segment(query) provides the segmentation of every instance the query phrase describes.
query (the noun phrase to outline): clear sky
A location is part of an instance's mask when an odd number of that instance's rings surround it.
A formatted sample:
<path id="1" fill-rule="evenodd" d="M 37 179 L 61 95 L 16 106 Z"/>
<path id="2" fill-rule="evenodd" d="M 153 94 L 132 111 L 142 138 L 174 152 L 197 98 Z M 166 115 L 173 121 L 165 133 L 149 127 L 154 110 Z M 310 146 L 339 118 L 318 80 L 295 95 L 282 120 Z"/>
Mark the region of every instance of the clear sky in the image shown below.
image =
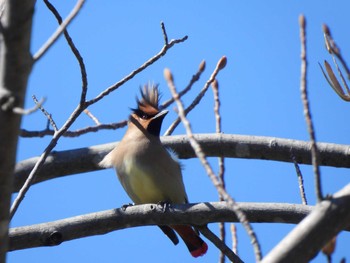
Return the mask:
<path id="1" fill-rule="evenodd" d="M 169 98 L 170 94 L 163 76 L 163 68 L 172 69 L 178 89 L 185 87 L 203 59 L 207 62 L 206 70 L 199 81 L 184 100 L 185 106 L 189 104 L 203 86 L 221 56 L 226 55 L 229 63 L 219 75 L 223 132 L 227 134 L 243 134 L 308 140 L 299 91 L 300 73 L 300 47 L 298 17 L 302 12 L 307 18 L 308 79 L 311 108 L 318 141 L 349 144 L 350 127 L 346 121 L 350 105 L 339 98 L 327 84 L 318 66 L 324 59 L 331 60 L 324 47 L 322 24 L 327 22 L 345 58 L 350 63 L 349 13 L 350 5 L 347 1 L 232 1 L 149 1 L 87 1 L 81 12 L 68 29 L 86 64 L 89 83 L 88 98 L 92 98 L 136 68 L 159 51 L 164 44 L 159 22 L 164 21 L 170 39 L 190 36 L 187 41 L 172 48 L 167 55 L 89 110 L 103 123 L 117 122 L 126 118 L 129 113 L 129 107 L 134 107 L 139 86 L 151 81 L 159 83 L 163 101 Z M 199 259 L 192 259 L 183 243 L 175 247 L 156 227 L 141 227 L 117 231 L 104 235 L 66 242 L 56 247 L 30 249 L 8 253 L 8 261 L 12 263 L 23 262 L 170 262 L 218 262 L 218 250 L 210 244 L 208 254 Z M 27 194 L 12 222 L 12 226 L 30 225 L 115 208 L 130 202 L 112 170 L 106 170 L 56 179 L 33 186 Z M 78 103 L 81 84 L 78 64 L 69 49 L 64 39 L 60 38 L 44 57 L 36 64 L 30 77 L 26 102 L 27 107 L 33 106 L 31 95 L 48 98 L 44 106 L 60 127 Z M 226 159 L 227 191 L 239 202 L 275 202 L 300 203 L 296 174 L 292 164 L 258 160 Z M 191 202 L 218 201 L 217 193 L 197 159 L 182 160 L 184 181 Z M 36 52 L 57 27 L 55 19 L 40 0 L 36 3 L 32 39 L 32 53 Z M 103 131 L 74 138 L 61 139 L 55 150 L 64 150 L 101 144 L 120 140 L 125 130 Z M 215 133 L 212 93 L 210 89 L 202 102 L 189 116 L 195 133 Z M 265 256 L 293 227 L 289 225 L 265 224 L 253 224 Z M 324 193 L 334 193 L 350 182 L 348 169 L 321 167 Z M 18 161 L 40 155 L 51 138 L 20 139 Z M 254 255 L 246 234 L 238 223 L 238 252 L 245 262 L 254 262 Z M 46 118 L 38 112 L 23 118 L 22 127 L 29 130 L 40 130 L 46 127 Z M 341 233 L 333 262 L 339 262 L 342 257 L 350 258 L 349 245 L 350 233 Z M 312 167 L 301 165 L 309 204 L 315 203 Z M 69 13 L 76 1 L 53 1 L 64 18 Z M 86 116 L 81 116 L 72 129 L 93 125 L 93 121 Z M 172 106 L 164 122 L 162 132 L 169 126 L 176 116 Z M 320 255 L 312 262 L 326 262 L 324 256 Z M 174 134 L 185 134 L 181 124 Z M 216 158 L 211 158 L 212 165 L 217 169 Z M 209 227 L 215 231 L 218 227 L 214 224 Z"/>

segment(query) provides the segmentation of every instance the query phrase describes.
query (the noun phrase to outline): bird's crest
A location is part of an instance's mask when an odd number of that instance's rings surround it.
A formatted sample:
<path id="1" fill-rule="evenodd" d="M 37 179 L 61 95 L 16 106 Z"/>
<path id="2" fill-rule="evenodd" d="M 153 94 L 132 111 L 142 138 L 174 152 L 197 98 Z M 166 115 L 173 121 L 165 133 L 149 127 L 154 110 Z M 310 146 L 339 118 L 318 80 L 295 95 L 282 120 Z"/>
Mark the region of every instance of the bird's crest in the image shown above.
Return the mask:
<path id="1" fill-rule="evenodd" d="M 159 113 L 159 107 L 158 105 L 160 96 L 158 88 L 158 85 L 151 84 L 147 84 L 142 87 L 144 88 L 140 88 L 141 93 L 141 97 L 139 100 L 137 97 L 137 109 L 133 109 L 134 113 L 138 115 L 144 115 L 152 117 Z"/>

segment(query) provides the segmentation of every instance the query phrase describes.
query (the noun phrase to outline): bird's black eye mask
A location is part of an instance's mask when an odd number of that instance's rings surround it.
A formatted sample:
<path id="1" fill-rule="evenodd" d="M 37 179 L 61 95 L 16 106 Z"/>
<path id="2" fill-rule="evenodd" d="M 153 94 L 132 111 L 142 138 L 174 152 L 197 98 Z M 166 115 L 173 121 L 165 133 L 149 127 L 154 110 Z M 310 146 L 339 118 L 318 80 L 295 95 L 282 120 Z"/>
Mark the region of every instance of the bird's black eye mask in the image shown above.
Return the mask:
<path id="1" fill-rule="evenodd" d="M 157 114 L 153 114 L 151 115 L 146 113 L 139 109 L 131 109 L 133 112 L 134 113 L 140 118 L 146 120 L 148 120 L 154 117 Z"/>

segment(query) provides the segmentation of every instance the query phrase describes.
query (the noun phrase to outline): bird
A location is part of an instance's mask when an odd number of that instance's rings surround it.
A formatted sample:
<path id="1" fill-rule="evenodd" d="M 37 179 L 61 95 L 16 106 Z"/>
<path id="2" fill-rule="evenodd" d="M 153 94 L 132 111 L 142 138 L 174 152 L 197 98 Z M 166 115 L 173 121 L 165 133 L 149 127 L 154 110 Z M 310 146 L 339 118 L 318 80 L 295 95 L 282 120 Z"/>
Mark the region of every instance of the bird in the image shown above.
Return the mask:
<path id="1" fill-rule="evenodd" d="M 141 95 L 140 99 L 136 97 L 137 108 L 131 109 L 132 111 L 129 117 L 127 130 L 121 140 L 113 150 L 103 158 L 100 164 L 103 167 L 114 167 L 120 182 L 126 192 L 135 204 L 157 203 L 170 204 L 187 204 L 188 200 L 182 176 L 181 166 L 177 159 L 171 151 L 163 146 L 160 140 L 160 133 L 162 122 L 169 110 L 161 110 L 159 106 L 160 93 L 157 85 L 151 84 L 147 84 L 140 88 Z M 199 235 L 199 232 L 189 225 L 163 225 L 159 228 L 174 242 L 175 246 L 179 241 L 174 231 L 175 230 L 184 242 L 193 257 L 203 256 L 208 251 L 208 246 Z"/>

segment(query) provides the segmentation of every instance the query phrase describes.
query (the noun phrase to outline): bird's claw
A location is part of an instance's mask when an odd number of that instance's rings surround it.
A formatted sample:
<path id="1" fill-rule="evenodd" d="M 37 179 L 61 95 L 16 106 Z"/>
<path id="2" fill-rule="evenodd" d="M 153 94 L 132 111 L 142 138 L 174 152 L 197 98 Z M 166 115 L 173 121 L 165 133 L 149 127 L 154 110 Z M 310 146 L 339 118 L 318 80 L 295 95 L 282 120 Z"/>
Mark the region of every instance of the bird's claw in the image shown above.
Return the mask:
<path id="1" fill-rule="evenodd" d="M 171 206 L 170 202 L 166 201 L 161 201 L 157 203 L 157 207 L 158 205 L 162 210 L 163 213 L 167 211 L 170 207 Z"/>
<path id="2" fill-rule="evenodd" d="M 128 207 L 133 206 L 135 205 L 132 203 L 127 203 L 129 204 L 125 204 L 121 206 L 122 211 L 125 211 Z"/>

